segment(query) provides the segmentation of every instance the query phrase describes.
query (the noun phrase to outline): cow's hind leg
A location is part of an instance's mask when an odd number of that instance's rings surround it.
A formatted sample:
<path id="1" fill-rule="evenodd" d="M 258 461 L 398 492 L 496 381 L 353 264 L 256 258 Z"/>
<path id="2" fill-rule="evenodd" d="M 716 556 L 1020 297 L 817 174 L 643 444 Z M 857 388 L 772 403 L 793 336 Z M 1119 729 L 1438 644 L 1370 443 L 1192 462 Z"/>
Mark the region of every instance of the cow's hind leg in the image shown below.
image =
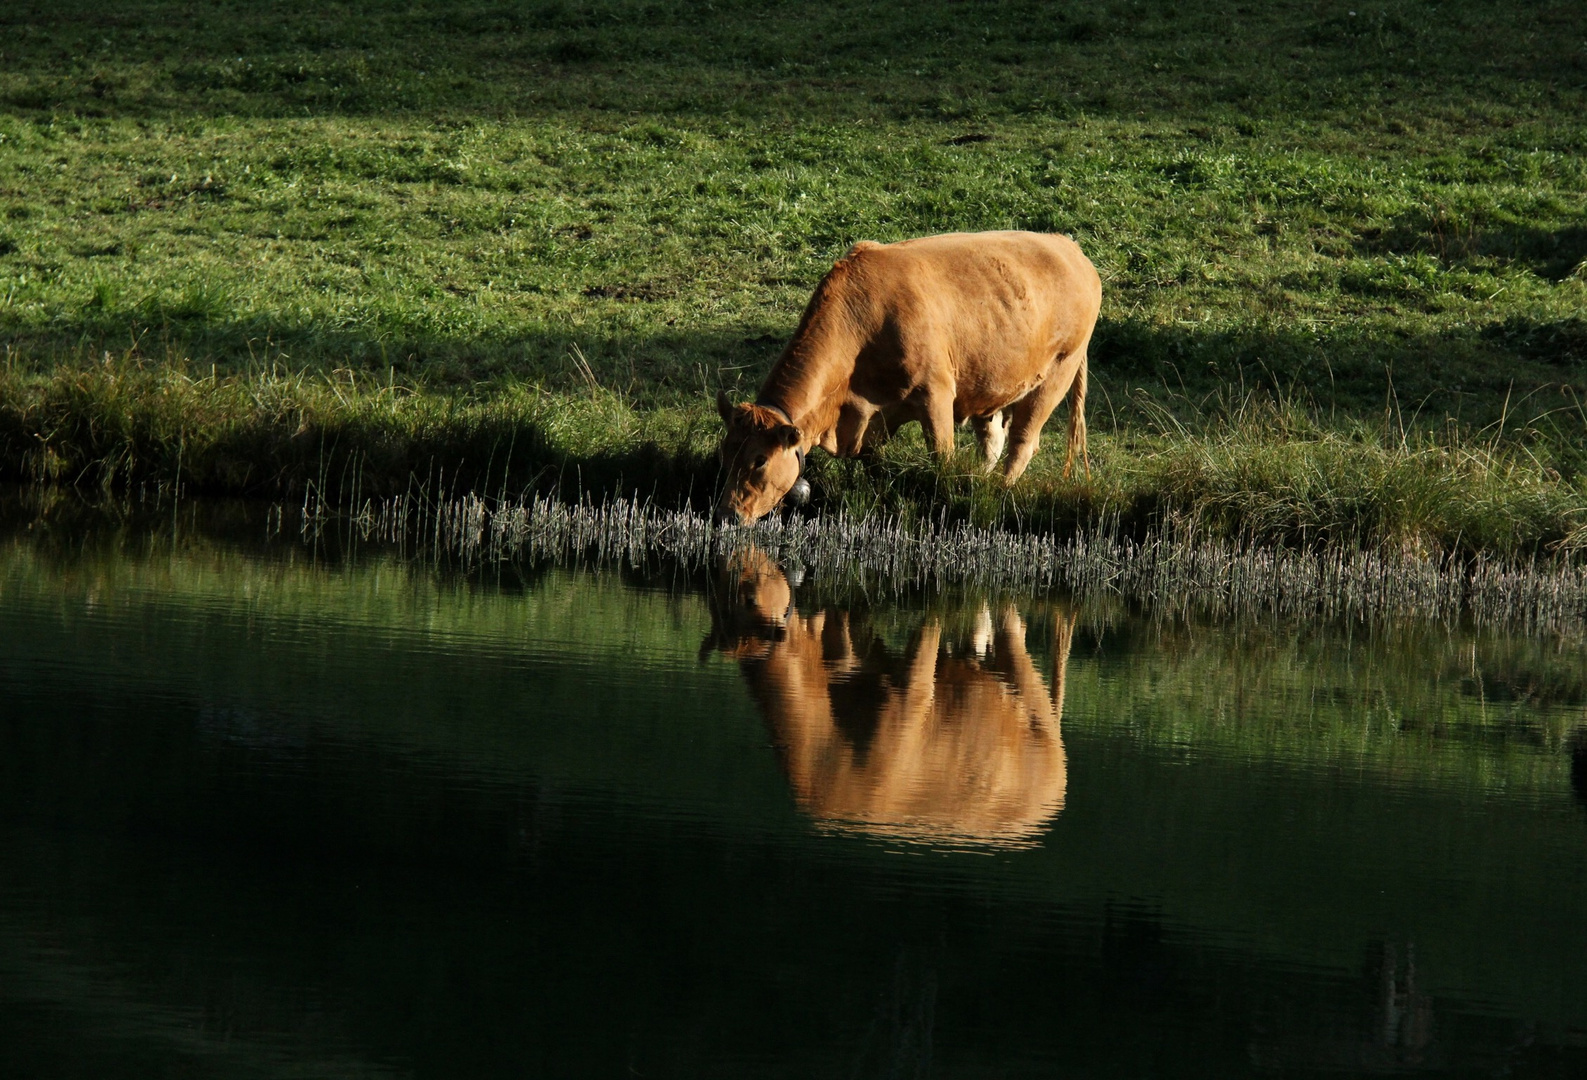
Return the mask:
<path id="1" fill-rule="evenodd" d="M 990 471 L 996 464 L 1003 452 L 1012 416 L 1011 410 L 1001 410 L 988 416 L 971 417 L 971 423 L 982 451 L 986 470 Z"/>
<path id="2" fill-rule="evenodd" d="M 1055 361 L 1051 374 L 1033 391 L 1013 406 L 1013 418 L 1009 434 L 1010 446 L 1004 468 L 1006 479 L 1011 483 L 1023 473 L 1038 448 L 1041 428 L 1057 405 L 1070 390 L 1078 372 L 1084 365 L 1083 349 Z"/>

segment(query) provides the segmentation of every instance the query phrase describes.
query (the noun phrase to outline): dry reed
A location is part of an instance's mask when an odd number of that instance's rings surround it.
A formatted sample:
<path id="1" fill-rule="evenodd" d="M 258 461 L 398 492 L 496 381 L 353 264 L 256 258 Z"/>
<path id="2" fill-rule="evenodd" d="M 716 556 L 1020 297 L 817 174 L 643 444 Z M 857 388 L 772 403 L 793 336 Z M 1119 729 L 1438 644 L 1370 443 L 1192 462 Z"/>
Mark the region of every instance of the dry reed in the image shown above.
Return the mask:
<path id="1" fill-rule="evenodd" d="M 1570 629 L 1587 621 L 1587 565 L 1390 554 L 1340 545 L 1308 550 L 1199 538 L 1162 528 L 1137 541 L 1105 530 L 1064 539 L 939 521 L 912 522 L 874 515 L 770 518 L 751 527 L 724 527 L 693 511 L 662 508 L 636 499 L 566 503 L 552 499 L 494 500 L 471 494 L 433 499 L 425 491 L 341 508 L 327 505 L 311 490 L 302 507 L 300 529 L 311 540 L 336 531 L 346 538 L 392 544 L 413 557 L 472 566 L 501 561 L 571 561 L 642 566 L 661 557 L 696 569 L 752 544 L 817 580 L 850 579 L 885 588 L 964 586 L 1036 593 L 1107 594 L 1163 612 L 1225 617 L 1263 611 L 1290 618 L 1340 620 L 1409 616 L 1539 631 Z"/>

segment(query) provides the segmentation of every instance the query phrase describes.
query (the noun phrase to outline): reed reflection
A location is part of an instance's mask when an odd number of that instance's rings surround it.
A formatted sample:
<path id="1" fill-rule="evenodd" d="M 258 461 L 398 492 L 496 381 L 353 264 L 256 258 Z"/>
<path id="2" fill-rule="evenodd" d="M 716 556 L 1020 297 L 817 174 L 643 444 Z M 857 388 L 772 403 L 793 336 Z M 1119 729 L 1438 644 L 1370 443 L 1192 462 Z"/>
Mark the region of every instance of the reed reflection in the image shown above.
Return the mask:
<path id="1" fill-rule="evenodd" d="M 1067 774 L 1061 730 L 1065 672 L 1075 621 L 1072 611 L 1055 612 L 1055 678 L 1050 689 L 1026 649 L 1026 622 L 1010 604 L 996 614 L 983 602 L 960 619 L 926 616 L 902 651 L 890 647 L 862 614 L 831 607 L 803 614 L 794 603 L 794 585 L 771 557 L 754 549 L 737 555 L 723 568 L 712 606 L 713 631 L 702 646 L 702 657 L 714 651 L 736 659 L 777 745 L 783 767 L 800 808 L 828 828 L 939 846 L 1032 847 L 1064 805 Z M 945 621 L 965 624 L 962 642 L 945 632 Z"/>

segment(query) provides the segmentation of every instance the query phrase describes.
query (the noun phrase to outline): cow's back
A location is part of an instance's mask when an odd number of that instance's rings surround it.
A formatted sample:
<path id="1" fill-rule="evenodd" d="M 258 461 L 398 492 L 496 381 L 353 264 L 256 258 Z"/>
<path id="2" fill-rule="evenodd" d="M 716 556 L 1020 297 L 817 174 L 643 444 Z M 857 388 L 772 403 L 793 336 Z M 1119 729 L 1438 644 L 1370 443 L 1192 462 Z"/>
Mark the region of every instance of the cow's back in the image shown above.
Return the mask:
<path id="1" fill-rule="evenodd" d="M 946 234 L 885 244 L 860 243 L 848 255 L 844 302 L 867 326 L 869 361 L 856 370 L 857 392 L 880 399 L 902 387 L 912 388 L 946 376 L 954 379 L 959 415 L 975 415 L 1013 401 L 1041 379 L 1054 359 L 1086 346 L 1100 309 L 1102 283 L 1095 269 L 1074 241 L 1062 235 L 1012 232 Z M 868 377 L 879 381 L 875 388 L 863 384 Z"/>

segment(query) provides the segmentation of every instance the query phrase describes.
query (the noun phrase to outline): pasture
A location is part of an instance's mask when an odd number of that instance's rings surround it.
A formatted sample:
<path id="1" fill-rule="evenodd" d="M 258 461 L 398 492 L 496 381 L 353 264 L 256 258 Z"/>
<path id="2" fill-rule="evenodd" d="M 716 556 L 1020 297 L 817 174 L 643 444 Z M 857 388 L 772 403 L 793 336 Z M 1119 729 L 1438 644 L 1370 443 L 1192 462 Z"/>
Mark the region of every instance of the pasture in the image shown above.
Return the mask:
<path id="1" fill-rule="evenodd" d="M 852 243 L 958 230 L 1020 228 L 1071 233 L 1103 273 L 1105 300 L 1092 360 L 1093 479 L 1062 481 L 1062 409 L 1028 477 L 1010 490 L 973 474 L 973 457 L 936 467 L 913 428 L 874 465 L 811 459 L 822 504 L 1040 528 L 1176 522 L 1217 535 L 1522 557 L 1587 549 L 1587 18 L 1576 3 L 1134 3 L 745 4 L 352 2 L 337 4 L 19 1 L 0 12 L 0 465 L 5 476 L 107 488 L 296 495 L 309 483 L 347 497 L 413 489 L 705 497 L 715 480 L 716 387 L 748 397 L 785 342 L 816 279 Z"/>

